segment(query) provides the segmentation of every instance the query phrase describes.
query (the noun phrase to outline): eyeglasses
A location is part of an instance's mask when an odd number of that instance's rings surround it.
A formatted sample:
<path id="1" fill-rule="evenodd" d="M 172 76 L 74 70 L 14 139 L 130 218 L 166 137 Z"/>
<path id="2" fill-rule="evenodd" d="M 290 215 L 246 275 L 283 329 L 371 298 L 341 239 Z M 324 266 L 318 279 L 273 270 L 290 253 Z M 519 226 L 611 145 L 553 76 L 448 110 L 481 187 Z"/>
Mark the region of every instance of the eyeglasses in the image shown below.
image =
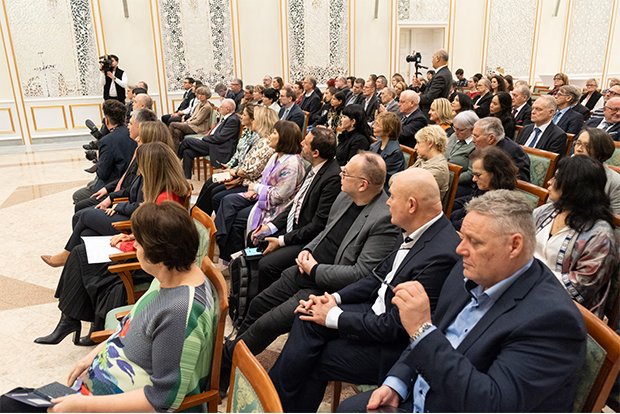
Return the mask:
<path id="1" fill-rule="evenodd" d="M 605 106 L 603 109 L 613 113 L 616 112 L 620 112 L 620 107 L 616 108 L 612 108 L 608 106 Z"/>
<path id="2" fill-rule="evenodd" d="M 560 77 L 554 77 L 553 80 L 564 80 Z"/>
<path id="3" fill-rule="evenodd" d="M 366 178 L 358 176 L 354 176 L 346 174 L 344 167 L 341 167 L 341 169 L 340 176 L 343 177 L 360 179 L 368 182 L 368 180 Z"/>
<path id="4" fill-rule="evenodd" d="M 586 143 L 578 139 L 578 140 L 575 141 L 575 147 L 582 147 L 586 149 L 587 152 L 589 149 L 589 143 Z"/>
<path id="5" fill-rule="evenodd" d="M 486 173 L 484 172 L 480 173 L 473 173 L 473 175 L 474 177 L 479 178 L 484 174 Z"/>
<path id="6" fill-rule="evenodd" d="M 611 90 L 608 90 L 607 94 L 611 96 L 620 96 L 620 93 L 615 92 Z"/>
<path id="7" fill-rule="evenodd" d="M 565 97 L 569 95 L 559 92 L 555 95 L 558 96 L 560 96 Z"/>

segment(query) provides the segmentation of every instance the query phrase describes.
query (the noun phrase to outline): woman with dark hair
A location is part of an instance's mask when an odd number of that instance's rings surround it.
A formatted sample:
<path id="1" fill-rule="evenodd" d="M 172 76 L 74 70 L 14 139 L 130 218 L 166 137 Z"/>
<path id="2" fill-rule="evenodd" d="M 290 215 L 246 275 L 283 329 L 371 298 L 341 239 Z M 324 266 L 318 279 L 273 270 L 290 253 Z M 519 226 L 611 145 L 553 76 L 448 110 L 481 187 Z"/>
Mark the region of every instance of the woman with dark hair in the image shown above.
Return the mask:
<path id="1" fill-rule="evenodd" d="M 553 202 L 534 209 L 537 240 L 535 256 L 549 267 L 573 299 L 602 319 L 612 276 L 616 277 L 619 260 L 618 242 L 614 230 L 614 217 L 610 206 L 609 199 L 605 193 L 606 175 L 604 167 L 599 160 L 583 155 L 576 155 L 572 157 L 560 160 L 555 176 L 549 180 L 549 199 Z"/>
<path id="2" fill-rule="evenodd" d="M 301 132 L 296 124 L 290 121 L 280 121 L 276 122 L 270 138 L 270 147 L 274 149 L 275 153 L 269 160 L 263 172 L 260 182 L 250 184 L 246 192 L 228 195 L 223 198 L 218 210 L 215 221 L 217 232 L 216 240 L 220 249 L 220 258 L 225 261 L 230 261 L 232 253 L 239 251 L 245 246 L 244 234 L 247 227 L 248 233 L 263 225 L 270 223 L 292 200 L 304 179 L 305 171 L 305 166 L 299 154 L 301 150 Z"/>
<path id="3" fill-rule="evenodd" d="M 354 85 L 356 78 L 355 76 L 349 76 L 348 78 L 347 76 L 346 84 L 349 89 L 352 89 Z"/>
<path id="4" fill-rule="evenodd" d="M 171 412 L 178 409 L 185 397 L 200 393 L 210 374 L 211 363 L 218 310 L 215 289 L 194 261 L 199 248 L 200 236 L 186 209 L 176 203 L 165 202 L 160 205 L 146 203 L 136 210 L 131 225 L 136 237 L 137 258 L 142 268 L 155 278 L 146 294 L 140 298 L 112 335 L 78 362 L 69 375 L 68 385 L 73 386 L 76 379 L 79 392 L 54 399 L 50 412 Z M 34 408 L 3 396 L 1 412 L 32 412 Z M 56 356 L 49 354 L 49 363 L 53 364 Z M 183 174 L 179 165 L 179 174 L 182 179 Z"/>
<path id="5" fill-rule="evenodd" d="M 495 74 L 488 77 L 491 82 L 491 93 L 495 94 L 499 92 L 505 92 L 506 90 L 506 85 L 503 76 L 502 76 L 498 74 Z"/>
<path id="6" fill-rule="evenodd" d="M 473 110 L 473 101 L 471 97 L 465 93 L 461 92 L 457 92 L 451 104 L 453 112 L 453 118 L 457 115 L 462 112 Z"/>
<path id="7" fill-rule="evenodd" d="M 574 146 L 574 155 L 586 155 L 598 160 L 603 163 L 613 156 L 615 151 L 615 147 L 613 139 L 605 130 L 591 127 L 585 127 L 577 137 Z M 605 164 L 603 164 L 606 172 L 607 180 L 605 187 L 605 192 L 610 199 L 611 207 L 615 214 L 620 214 L 620 174 L 614 171 Z"/>
<path id="8" fill-rule="evenodd" d="M 500 119 L 502 123 L 506 137 L 514 141 L 516 125 L 512 111 L 512 98 L 510 94 L 505 92 L 498 92 L 492 98 L 489 109 L 490 115 Z"/>
<path id="9" fill-rule="evenodd" d="M 284 84 L 283 80 L 281 77 L 277 76 L 273 78 L 272 87 L 277 91 L 281 90 L 283 88 Z"/>
<path id="10" fill-rule="evenodd" d="M 310 119 L 311 124 L 313 127 L 320 118 L 327 115 L 328 111 L 332 109 L 331 102 L 333 96 L 340 91 L 335 87 L 327 87 L 323 95 L 323 104 L 319 112 L 315 114 L 311 114 Z"/>
<path id="11" fill-rule="evenodd" d="M 343 110 L 345 105 L 345 94 L 342 92 L 336 90 L 331 97 L 328 111 L 319 118 L 312 126 L 313 128 L 319 125 L 325 126 L 333 131 L 337 134 L 337 129 L 340 124 L 341 119 Z M 325 93 L 327 97 L 330 87 Z"/>
<path id="12" fill-rule="evenodd" d="M 400 118 L 394 113 L 386 111 L 378 114 L 373 125 L 373 130 L 374 134 L 379 140 L 371 145 L 369 151 L 377 153 L 382 157 L 386 164 L 386 178 L 384 188 L 389 195 L 389 182 L 392 176 L 397 173 L 404 170 L 406 166 L 404 157 L 398 141 L 401 132 L 402 126 Z"/>
<path id="13" fill-rule="evenodd" d="M 477 197 L 489 191 L 501 189 L 514 190 L 517 186 L 518 169 L 512 159 L 507 152 L 494 146 L 488 146 L 473 151 L 469 156 L 469 160 L 472 165 L 473 175 L 473 180 L 477 187 L 470 194 L 455 199 L 451 216 L 451 220 L 456 230 L 460 230 L 461 225 L 466 213 L 465 205 L 473 198 Z"/>
<path id="14" fill-rule="evenodd" d="M 473 101 L 478 95 L 477 88 L 478 78 L 474 77 L 470 77 L 468 80 L 467 88 L 469 89 L 466 93 L 472 100 Z"/>
<path id="15" fill-rule="evenodd" d="M 278 113 L 281 107 L 278 102 L 279 100 L 279 90 L 272 88 L 268 88 L 263 91 L 263 98 L 262 102 L 263 106 L 271 109 Z"/>
<path id="16" fill-rule="evenodd" d="M 302 81 L 295 81 L 293 84 L 293 90 L 296 94 L 297 98 L 295 102 L 298 105 L 300 105 L 303 98 L 304 94 L 303 84 Z"/>
<path id="17" fill-rule="evenodd" d="M 340 126 L 344 129 L 338 137 L 338 143 L 336 155 L 336 159 L 339 165 L 343 166 L 360 150 L 369 150 L 371 142 L 369 129 L 365 112 L 361 105 L 349 105 L 344 108 L 342 112 L 341 122 Z"/>
<path id="18" fill-rule="evenodd" d="M 507 75 L 503 77 L 506 85 L 506 92 L 511 93 L 514 88 L 513 78 L 511 75 Z"/>

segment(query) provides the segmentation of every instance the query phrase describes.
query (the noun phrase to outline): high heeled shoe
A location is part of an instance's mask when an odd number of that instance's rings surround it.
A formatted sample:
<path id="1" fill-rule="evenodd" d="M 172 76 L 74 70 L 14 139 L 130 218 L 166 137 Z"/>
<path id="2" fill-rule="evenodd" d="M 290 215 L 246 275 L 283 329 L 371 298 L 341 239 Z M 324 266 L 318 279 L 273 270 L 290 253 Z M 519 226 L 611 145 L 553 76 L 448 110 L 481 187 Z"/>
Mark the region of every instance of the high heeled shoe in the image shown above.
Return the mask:
<path id="1" fill-rule="evenodd" d="M 53 260 L 54 256 L 50 255 L 42 255 L 41 258 L 45 263 L 51 267 L 55 268 L 64 266 L 67 260 L 63 261 L 55 261 Z"/>
<path id="2" fill-rule="evenodd" d="M 53 332 L 49 335 L 35 339 L 34 342 L 39 344 L 54 345 L 59 343 L 67 336 L 72 333 L 75 333 L 73 340 L 76 345 L 79 343 L 81 331 L 81 321 L 70 317 L 62 313 L 61 318 Z"/>
<path id="3" fill-rule="evenodd" d="M 80 346 L 92 346 L 96 345 L 96 343 L 90 339 L 91 335 L 95 330 L 102 330 L 102 328 L 100 328 L 96 329 L 96 322 L 92 322 L 89 331 L 87 335 L 80 338 L 79 339 L 75 344 L 75 345 Z"/>

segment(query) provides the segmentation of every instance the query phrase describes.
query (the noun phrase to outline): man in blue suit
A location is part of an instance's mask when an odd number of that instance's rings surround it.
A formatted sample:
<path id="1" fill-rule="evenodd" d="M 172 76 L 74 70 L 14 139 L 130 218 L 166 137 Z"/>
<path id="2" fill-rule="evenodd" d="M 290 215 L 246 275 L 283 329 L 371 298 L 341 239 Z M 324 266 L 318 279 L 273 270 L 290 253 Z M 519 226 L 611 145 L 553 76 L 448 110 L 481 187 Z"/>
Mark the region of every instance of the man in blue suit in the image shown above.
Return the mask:
<path id="1" fill-rule="evenodd" d="M 405 283 L 396 287 L 393 302 L 399 308 L 400 320 L 410 336 L 410 344 L 390 371 L 382 386 L 372 393 L 360 394 L 345 401 L 338 409 L 343 412 L 353 412 L 385 406 L 400 407 L 408 412 L 572 412 L 578 372 L 585 362 L 586 346 L 586 330 L 583 318 L 562 285 L 548 268 L 533 256 L 536 244 L 535 227 L 530 204 L 523 195 L 507 190 L 495 190 L 471 200 L 461 231 L 463 239 L 456 252 L 464 258 L 454 268 L 444 284 L 435 313 L 431 316 L 431 309 L 425 288 L 417 281 Z"/>
<path id="2" fill-rule="evenodd" d="M 425 286 L 431 298 L 431 308 L 435 305 L 445 279 L 458 259 L 455 249 L 460 240 L 451 224 L 443 213 L 438 186 L 431 173 L 421 169 L 411 169 L 395 175 L 391 188 L 391 196 L 388 201 L 393 223 L 405 230 L 404 239 L 397 250 L 388 255 L 373 271 L 387 283 L 382 283 L 372 273 L 331 295 L 327 293 L 319 297 L 312 295 L 308 301 L 302 300 L 296 311 L 301 316 L 294 322 L 289 339 L 270 373 L 285 412 L 315 412 L 319 407 L 328 381 L 335 380 L 356 383 L 378 384 L 408 344 L 408 336 L 400 321 L 397 308 L 392 303 L 392 287 L 407 281 L 417 280 Z"/>
<path id="3" fill-rule="evenodd" d="M 302 132 L 302 135 L 306 136 L 303 128 L 305 121 L 305 116 L 302 110 L 295 102 L 297 98 L 295 93 L 292 88 L 286 87 L 281 89 L 280 94 L 280 103 L 282 106 L 278 115 L 280 120 L 286 120 L 291 121 L 297 124 Z"/>

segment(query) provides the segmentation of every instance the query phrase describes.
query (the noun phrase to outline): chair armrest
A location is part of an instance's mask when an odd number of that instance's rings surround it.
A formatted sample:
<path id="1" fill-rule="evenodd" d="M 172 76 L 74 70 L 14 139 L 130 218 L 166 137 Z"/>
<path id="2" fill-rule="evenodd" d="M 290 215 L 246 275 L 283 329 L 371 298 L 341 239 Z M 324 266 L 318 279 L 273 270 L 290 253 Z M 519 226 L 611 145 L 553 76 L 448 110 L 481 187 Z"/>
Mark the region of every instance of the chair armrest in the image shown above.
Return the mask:
<path id="1" fill-rule="evenodd" d="M 127 271 L 131 271 L 141 269 L 141 266 L 139 262 L 134 262 L 132 263 L 126 263 L 108 266 L 108 271 L 112 273 L 121 273 Z"/>
<path id="2" fill-rule="evenodd" d="M 213 401 L 216 407 L 221 403 L 218 390 L 211 390 L 199 394 L 187 397 L 182 401 L 181 405 L 177 408 L 176 412 L 184 411 L 195 406 Z"/>
<path id="3" fill-rule="evenodd" d="M 129 252 L 125 252 L 113 254 L 109 255 L 110 260 L 114 261 L 121 262 L 133 259 L 135 259 L 137 256 L 135 251 L 131 251 Z"/>
<path id="4" fill-rule="evenodd" d="M 112 226 L 117 230 L 130 230 L 131 228 L 131 221 L 129 220 L 125 220 L 127 221 L 121 221 L 112 223 Z"/>
<path id="5" fill-rule="evenodd" d="M 125 316 L 129 314 L 131 310 L 126 310 L 128 311 L 119 312 L 115 314 L 115 318 L 119 321 L 121 321 Z"/>
<path id="6" fill-rule="evenodd" d="M 115 333 L 115 332 L 114 328 L 110 330 L 106 330 L 93 332 L 90 337 L 91 340 L 96 343 L 100 343 L 108 339 L 111 335 Z"/>
<path id="7" fill-rule="evenodd" d="M 128 202 L 129 200 L 129 198 L 127 197 L 118 197 L 113 200 L 112 203 L 114 205 L 124 202 Z"/>

